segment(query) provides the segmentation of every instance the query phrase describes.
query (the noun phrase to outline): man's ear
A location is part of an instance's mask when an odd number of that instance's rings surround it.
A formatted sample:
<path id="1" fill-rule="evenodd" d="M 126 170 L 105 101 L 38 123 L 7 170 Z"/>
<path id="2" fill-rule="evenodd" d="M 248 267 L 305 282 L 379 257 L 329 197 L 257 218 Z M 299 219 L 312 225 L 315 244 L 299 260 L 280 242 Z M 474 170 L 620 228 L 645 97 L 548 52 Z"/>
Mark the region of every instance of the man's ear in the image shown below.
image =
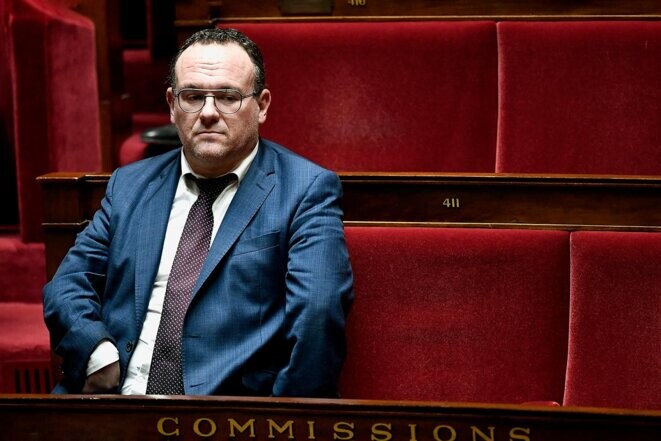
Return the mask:
<path id="1" fill-rule="evenodd" d="M 267 113 L 271 100 L 271 93 L 269 89 L 264 89 L 256 99 L 259 107 L 259 123 L 261 124 L 265 122 L 267 117 Z"/>
<path id="2" fill-rule="evenodd" d="M 170 111 L 170 119 L 171 123 L 175 123 L 174 119 L 175 109 L 174 110 L 175 103 L 175 99 L 174 95 L 173 90 L 170 86 L 166 92 L 166 100 L 168 104 Z"/>

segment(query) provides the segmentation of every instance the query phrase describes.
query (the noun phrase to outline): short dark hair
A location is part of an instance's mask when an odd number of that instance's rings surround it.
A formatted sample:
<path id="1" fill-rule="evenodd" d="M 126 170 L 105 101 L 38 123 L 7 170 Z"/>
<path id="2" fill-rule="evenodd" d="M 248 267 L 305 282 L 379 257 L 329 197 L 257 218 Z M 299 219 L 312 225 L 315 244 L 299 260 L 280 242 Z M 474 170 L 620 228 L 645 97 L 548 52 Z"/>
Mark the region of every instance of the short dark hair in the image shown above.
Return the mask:
<path id="1" fill-rule="evenodd" d="M 170 68 L 167 82 L 174 90 L 176 86 L 176 79 L 175 66 L 182 53 L 188 48 L 195 44 L 222 44 L 235 43 L 242 47 L 250 57 L 254 67 L 254 93 L 259 95 L 265 87 L 265 71 L 263 58 L 260 49 L 251 39 L 241 32 L 235 29 L 229 28 L 221 29 L 217 28 L 200 30 L 190 36 L 182 45 L 170 63 Z"/>

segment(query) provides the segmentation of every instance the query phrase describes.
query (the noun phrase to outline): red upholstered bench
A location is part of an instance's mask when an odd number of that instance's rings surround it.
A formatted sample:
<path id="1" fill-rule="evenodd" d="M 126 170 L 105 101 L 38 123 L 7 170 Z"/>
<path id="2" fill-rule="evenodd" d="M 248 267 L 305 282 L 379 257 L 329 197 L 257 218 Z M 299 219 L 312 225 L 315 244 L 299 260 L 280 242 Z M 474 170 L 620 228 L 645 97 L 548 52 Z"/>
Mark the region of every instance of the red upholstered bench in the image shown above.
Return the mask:
<path id="1" fill-rule="evenodd" d="M 39 241 L 42 237 L 42 209 L 41 192 L 35 178 L 50 171 L 100 171 L 101 163 L 99 111 L 96 69 L 94 26 L 89 20 L 63 6 L 61 2 L 42 0 L 11 0 L 13 7 L 8 18 L 11 54 L 8 61 L 12 67 L 12 88 L 14 100 L 14 137 L 18 185 L 20 228 L 23 241 Z"/>
<path id="2" fill-rule="evenodd" d="M 659 95 L 661 84 L 661 21 L 576 22 L 498 22 L 498 35 L 500 74 L 500 96 L 496 172 L 515 173 L 661 174 L 661 102 Z"/>
<path id="3" fill-rule="evenodd" d="M 41 299 L 41 289 L 45 282 L 46 277 L 44 243 L 23 243 L 17 235 L 2 234 L 0 238 L 0 393 L 29 392 L 48 393 L 52 385 L 45 379 L 50 378 L 50 362 L 49 337 L 44 323 Z"/>
<path id="4" fill-rule="evenodd" d="M 557 231 L 460 229 L 388 227 L 346 227 L 346 235 L 355 278 L 355 302 L 348 321 L 348 358 L 341 378 L 341 390 L 343 398 L 461 401 L 520 403 L 534 401 L 562 401 L 566 366 L 569 282 L 569 233 Z"/>
<path id="5" fill-rule="evenodd" d="M 23 243 L 17 235 L 0 234 L 0 302 L 20 302 L 41 303 L 41 290 L 46 280 L 44 243 Z M 0 322 L 0 326 L 4 323 Z"/>
<path id="6" fill-rule="evenodd" d="M 19 236 L 3 234 L 0 238 L 0 393 L 47 393 L 52 388 L 50 362 L 49 336 L 43 318 L 43 310 L 41 300 L 41 289 L 45 282 L 46 276 L 44 245 L 40 243 L 23 243 Z"/>
<path id="7" fill-rule="evenodd" d="M 41 303 L 0 302 L 0 321 L 1 325 L 0 340 L 0 393 L 48 393 L 52 388 L 52 375 L 50 367 L 50 346 L 48 332 L 43 320 L 43 309 Z"/>
<path id="8" fill-rule="evenodd" d="M 634 408 L 661 410 L 661 270 L 659 266 L 661 259 L 661 234 L 629 232 L 576 232 L 571 234 L 571 279 L 568 364 L 564 405 Z"/>

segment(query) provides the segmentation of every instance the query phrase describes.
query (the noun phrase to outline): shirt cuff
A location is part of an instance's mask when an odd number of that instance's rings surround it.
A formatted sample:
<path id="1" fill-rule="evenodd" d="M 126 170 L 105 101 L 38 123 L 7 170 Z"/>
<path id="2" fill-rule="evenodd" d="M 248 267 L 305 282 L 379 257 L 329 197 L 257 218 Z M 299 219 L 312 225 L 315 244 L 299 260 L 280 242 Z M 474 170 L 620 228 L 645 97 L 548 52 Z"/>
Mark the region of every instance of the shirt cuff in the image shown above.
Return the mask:
<path id="1" fill-rule="evenodd" d="M 119 360 L 119 353 L 114 344 L 107 340 L 104 340 L 97 346 L 91 355 L 87 366 L 86 375 L 88 376 L 109 365 Z"/>

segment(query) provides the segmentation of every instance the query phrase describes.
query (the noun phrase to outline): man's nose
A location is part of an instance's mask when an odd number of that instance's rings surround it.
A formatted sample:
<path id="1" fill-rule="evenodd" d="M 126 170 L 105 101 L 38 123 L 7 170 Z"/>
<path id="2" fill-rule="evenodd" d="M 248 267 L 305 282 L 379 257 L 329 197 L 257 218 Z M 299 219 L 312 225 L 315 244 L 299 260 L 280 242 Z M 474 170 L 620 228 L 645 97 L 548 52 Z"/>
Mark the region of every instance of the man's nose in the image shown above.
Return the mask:
<path id="1" fill-rule="evenodd" d="M 215 117 L 215 118 L 219 117 L 220 113 L 219 109 L 218 109 L 216 104 L 214 95 L 204 95 L 204 103 L 202 108 L 200 111 L 200 116 L 207 118 L 211 117 Z"/>

